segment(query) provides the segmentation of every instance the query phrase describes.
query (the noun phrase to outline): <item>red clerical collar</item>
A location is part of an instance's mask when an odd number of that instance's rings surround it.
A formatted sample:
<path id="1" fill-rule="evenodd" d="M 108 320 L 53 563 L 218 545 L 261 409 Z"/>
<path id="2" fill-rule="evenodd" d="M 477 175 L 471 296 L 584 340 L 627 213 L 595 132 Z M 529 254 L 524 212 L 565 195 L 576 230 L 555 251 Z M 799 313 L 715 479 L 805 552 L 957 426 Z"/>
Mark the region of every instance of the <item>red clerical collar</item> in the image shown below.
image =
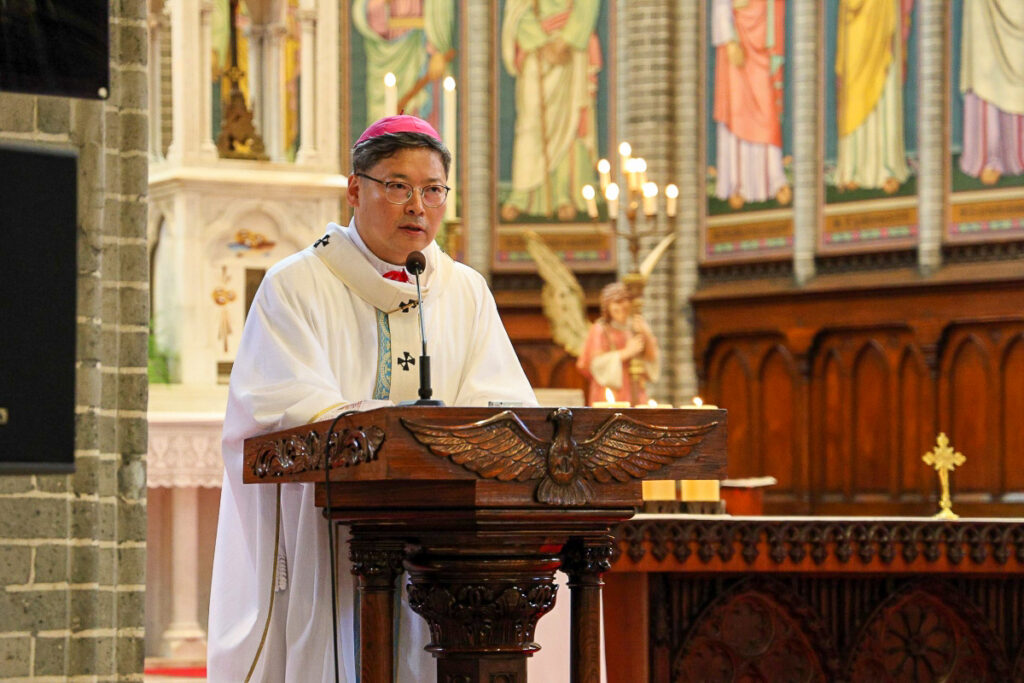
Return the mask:
<path id="1" fill-rule="evenodd" d="M 383 277 L 387 279 L 399 282 L 409 282 L 410 280 L 406 270 L 401 269 L 399 270 L 395 270 L 383 273 Z"/>

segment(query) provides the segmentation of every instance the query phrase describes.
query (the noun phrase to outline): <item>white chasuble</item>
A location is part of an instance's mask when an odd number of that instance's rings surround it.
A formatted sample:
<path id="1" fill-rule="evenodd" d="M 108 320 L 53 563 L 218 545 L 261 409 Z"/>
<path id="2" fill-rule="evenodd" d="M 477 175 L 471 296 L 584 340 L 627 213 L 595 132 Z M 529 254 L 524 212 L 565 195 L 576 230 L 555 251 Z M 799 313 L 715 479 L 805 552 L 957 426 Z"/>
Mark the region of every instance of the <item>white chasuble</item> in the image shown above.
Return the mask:
<path id="1" fill-rule="evenodd" d="M 381 277 L 349 236 L 352 229 L 331 224 L 316 244 L 281 261 L 268 271 L 248 314 L 232 376 L 222 442 L 225 467 L 211 593 L 207 679 L 214 683 L 242 682 L 257 659 L 251 680 L 269 683 L 304 683 L 333 680 L 330 569 L 326 523 L 313 501 L 313 484 L 281 484 L 280 529 L 276 554 L 277 486 L 241 484 L 243 439 L 328 418 L 347 406 L 375 398 L 396 402 L 418 398 L 420 341 L 415 284 L 399 283 Z M 424 252 L 428 263 L 422 279 L 424 323 L 432 362 L 433 395 L 450 406 L 486 406 L 490 400 L 535 405 L 535 399 L 501 322 L 485 281 L 476 271 L 452 261 L 433 243 Z M 541 620 L 537 636 L 544 647 L 530 662 L 530 681 L 567 681 L 569 595 L 562 585 L 554 611 Z M 426 622 L 408 608 L 403 585 L 397 664 L 398 681 L 433 681 L 436 662 L 422 648 L 430 640 Z M 340 680 L 355 683 L 354 580 L 350 572 L 345 531 L 337 550 Z M 286 577 L 272 586 L 274 565 L 285 567 Z"/>

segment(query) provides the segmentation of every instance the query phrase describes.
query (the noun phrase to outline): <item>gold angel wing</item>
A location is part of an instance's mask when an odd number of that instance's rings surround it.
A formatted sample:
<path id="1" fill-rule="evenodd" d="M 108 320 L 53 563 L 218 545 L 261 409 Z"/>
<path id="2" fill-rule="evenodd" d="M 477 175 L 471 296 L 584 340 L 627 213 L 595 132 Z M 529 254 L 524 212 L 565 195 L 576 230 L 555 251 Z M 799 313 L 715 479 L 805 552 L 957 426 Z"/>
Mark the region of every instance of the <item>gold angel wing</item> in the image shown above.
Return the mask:
<path id="1" fill-rule="evenodd" d="M 574 356 L 579 356 L 582 351 L 590 325 L 585 314 L 584 292 L 575 276 L 552 249 L 546 244 L 538 234 L 530 230 L 525 230 L 524 235 L 527 251 L 537 264 L 538 271 L 545 283 L 542 289 L 542 308 L 551 325 L 553 340 Z"/>
<path id="2" fill-rule="evenodd" d="M 664 253 L 672 243 L 676 237 L 675 233 L 671 233 L 664 238 L 658 244 L 644 259 L 639 268 L 640 273 L 646 282 Z"/>
<path id="3" fill-rule="evenodd" d="M 587 476 L 605 484 L 613 479 L 622 482 L 641 477 L 687 455 L 716 426 L 718 422 L 692 427 L 671 427 L 647 425 L 620 414 L 615 414 L 603 423 L 591 438 L 579 444 L 581 451 L 581 465 Z"/>
<path id="4" fill-rule="evenodd" d="M 538 439 L 511 411 L 504 411 L 487 419 L 475 423 L 453 426 L 429 425 L 402 418 L 401 423 L 413 434 L 414 438 L 436 455 L 450 458 L 453 462 L 490 479 L 524 481 L 541 478 L 545 473 L 547 444 Z"/>

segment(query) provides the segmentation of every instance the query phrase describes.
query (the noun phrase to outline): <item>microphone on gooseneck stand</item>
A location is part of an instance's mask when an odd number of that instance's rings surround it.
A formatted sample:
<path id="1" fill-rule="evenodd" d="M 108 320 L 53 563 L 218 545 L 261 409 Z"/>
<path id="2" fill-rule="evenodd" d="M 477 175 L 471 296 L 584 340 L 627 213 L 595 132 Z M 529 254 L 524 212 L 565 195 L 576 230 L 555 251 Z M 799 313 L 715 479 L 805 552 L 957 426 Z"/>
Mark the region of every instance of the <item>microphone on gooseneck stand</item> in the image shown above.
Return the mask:
<path id="1" fill-rule="evenodd" d="M 423 315 L 422 297 L 419 276 L 425 271 L 426 259 L 421 251 L 413 251 L 407 257 L 405 265 L 407 271 L 414 275 L 417 289 L 417 305 L 421 335 L 422 353 L 419 359 L 420 363 L 419 372 L 420 376 L 419 399 L 415 401 L 407 401 L 398 405 L 437 406 L 443 406 L 444 402 L 440 400 L 431 398 L 432 392 L 430 370 L 430 359 L 427 351 Z"/>

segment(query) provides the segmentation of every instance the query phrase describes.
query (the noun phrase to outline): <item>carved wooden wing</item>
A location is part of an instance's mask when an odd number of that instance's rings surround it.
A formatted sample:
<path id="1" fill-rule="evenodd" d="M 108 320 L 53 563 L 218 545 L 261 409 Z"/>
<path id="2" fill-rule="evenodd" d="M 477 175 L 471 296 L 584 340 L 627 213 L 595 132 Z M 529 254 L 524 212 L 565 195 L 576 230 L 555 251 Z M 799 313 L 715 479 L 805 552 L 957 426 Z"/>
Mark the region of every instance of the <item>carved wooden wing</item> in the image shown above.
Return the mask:
<path id="1" fill-rule="evenodd" d="M 504 481 L 526 481 L 541 478 L 545 473 L 547 444 L 539 439 L 510 411 L 504 411 L 487 419 L 474 423 L 448 427 L 423 424 L 401 417 L 402 424 L 413 434 L 417 441 L 426 446 L 436 455 L 448 457 L 454 462 L 484 477 Z"/>
<path id="2" fill-rule="evenodd" d="M 605 484 L 613 479 L 622 482 L 635 478 L 640 478 L 689 453 L 716 426 L 717 422 L 691 427 L 672 427 L 647 425 L 620 414 L 616 414 L 607 419 L 598 429 L 591 438 L 579 444 L 582 469 L 586 476 Z"/>

